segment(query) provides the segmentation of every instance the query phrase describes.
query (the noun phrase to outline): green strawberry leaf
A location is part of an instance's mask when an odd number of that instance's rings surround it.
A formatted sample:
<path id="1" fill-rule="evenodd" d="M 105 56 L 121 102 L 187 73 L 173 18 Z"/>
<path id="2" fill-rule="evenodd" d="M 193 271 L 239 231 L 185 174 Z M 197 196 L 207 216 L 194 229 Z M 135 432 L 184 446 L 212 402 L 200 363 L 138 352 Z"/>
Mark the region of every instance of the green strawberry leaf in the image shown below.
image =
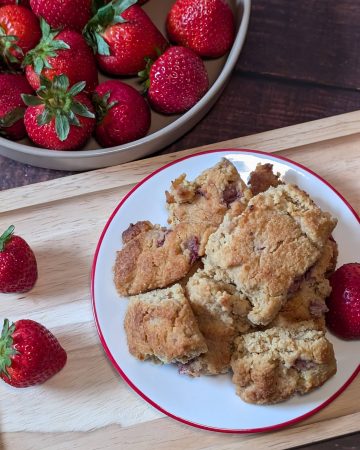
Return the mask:
<path id="1" fill-rule="evenodd" d="M 6 242 L 11 238 L 15 229 L 14 225 L 10 225 L 7 229 L 0 237 L 0 252 L 4 251 Z M 2 339 L 3 337 L 4 329 L 3 330 L 1 337 Z M 5 329 L 5 321 L 4 323 L 4 327 Z"/>
<path id="2" fill-rule="evenodd" d="M 90 118 L 95 118 L 95 116 L 86 106 L 81 103 L 77 101 L 73 101 L 73 103 L 71 107 L 71 111 L 75 114 L 79 115 L 83 117 Z"/>
<path id="3" fill-rule="evenodd" d="M 43 112 L 39 115 L 37 117 L 37 124 L 41 126 L 42 126 L 49 123 L 52 119 L 52 118 L 51 114 L 49 110 L 45 108 Z"/>
<path id="4" fill-rule="evenodd" d="M 97 33 L 95 33 L 96 42 L 97 48 L 97 52 L 101 55 L 110 56 L 110 47 L 101 35 Z"/>
<path id="5" fill-rule="evenodd" d="M 24 117 L 25 108 L 21 107 L 18 107 L 13 109 L 4 116 L 0 118 L 0 128 L 6 128 L 10 127 L 16 123 L 16 122 Z"/>
<path id="6" fill-rule="evenodd" d="M 26 106 L 36 106 L 40 105 L 44 103 L 42 99 L 37 96 L 26 94 L 21 94 L 21 97 Z"/>
<path id="7" fill-rule="evenodd" d="M 65 92 L 69 87 L 69 80 L 67 76 L 63 74 L 62 74 L 58 76 L 54 76 L 53 80 L 52 85 L 53 88 Z"/>
<path id="8" fill-rule="evenodd" d="M 64 115 L 60 113 L 58 113 L 55 117 L 55 127 L 56 133 L 58 137 L 62 142 L 66 140 L 69 134 L 70 130 L 70 126 L 68 118 Z"/>
<path id="9" fill-rule="evenodd" d="M 69 90 L 69 94 L 73 95 L 71 96 L 75 96 L 77 95 L 82 91 L 83 91 L 86 85 L 86 82 L 84 81 L 74 84 Z"/>

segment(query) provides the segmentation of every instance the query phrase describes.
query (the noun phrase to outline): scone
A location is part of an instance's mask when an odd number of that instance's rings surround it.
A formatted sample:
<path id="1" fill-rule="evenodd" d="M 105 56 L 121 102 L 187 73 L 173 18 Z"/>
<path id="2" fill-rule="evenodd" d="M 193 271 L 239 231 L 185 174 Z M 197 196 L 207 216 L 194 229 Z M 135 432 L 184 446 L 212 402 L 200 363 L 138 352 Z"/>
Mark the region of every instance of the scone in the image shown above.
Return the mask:
<path id="1" fill-rule="evenodd" d="M 180 373 L 194 376 L 207 375 L 215 375 L 228 372 L 230 369 L 230 361 L 233 350 L 233 344 L 235 337 L 241 333 L 249 330 L 251 325 L 247 318 L 247 315 L 251 307 L 250 303 L 237 292 L 235 286 L 213 280 L 207 277 L 202 270 L 200 270 L 190 278 L 186 287 L 186 294 L 196 318 L 201 332 L 206 340 L 208 352 L 203 354 L 191 361 L 187 364 L 180 367 Z"/>
<path id="2" fill-rule="evenodd" d="M 273 165 L 269 163 L 262 164 L 258 163 L 255 170 L 251 172 L 249 176 L 248 185 L 251 191 L 253 196 L 255 196 L 262 192 L 264 192 L 271 187 L 275 187 L 283 183 L 280 179 L 280 173 L 273 174 Z"/>
<path id="3" fill-rule="evenodd" d="M 207 346 L 204 338 L 200 332 L 192 310 L 184 294 L 184 289 L 177 284 L 169 288 L 131 297 L 128 306 L 124 323 L 129 350 L 132 355 L 140 360 L 152 359 L 164 363 L 184 363 L 207 351 Z"/>
<path id="4" fill-rule="evenodd" d="M 185 173 L 172 182 L 170 190 L 166 192 L 166 196 L 167 208 L 169 212 L 168 222 L 173 225 L 183 222 L 201 224 L 211 227 L 213 232 L 219 226 L 222 221 L 225 214 L 235 201 L 243 210 L 251 196 L 251 192 L 246 186 L 235 167 L 229 160 L 222 158 L 219 163 L 203 172 L 193 181 L 187 181 Z"/>
<path id="5" fill-rule="evenodd" d="M 154 225 L 147 221 L 142 221 L 130 226 L 122 235 L 124 246 L 117 254 L 114 269 L 114 280 L 116 288 L 121 295 L 134 295 L 154 289 L 164 288 L 186 276 L 195 262 L 203 254 L 210 230 L 206 231 L 202 225 L 182 223 L 177 225 L 171 230 L 158 225 Z"/>
<path id="6" fill-rule="evenodd" d="M 272 321 L 285 303 L 299 288 L 307 272 L 318 260 L 325 244 L 336 224 L 336 220 L 316 206 L 307 194 L 294 185 L 279 185 L 259 194 L 250 200 L 244 212 L 238 216 L 226 215 L 218 230 L 211 235 L 205 249 L 204 267 L 209 276 L 222 281 L 235 284 L 240 291 L 252 302 L 253 308 L 249 314 L 249 318 L 254 324 L 266 325 Z"/>
<path id="7" fill-rule="evenodd" d="M 235 342 L 236 350 L 232 358 L 231 364 L 234 375 L 232 380 L 236 386 L 236 392 L 246 402 L 258 404 L 270 404 L 284 401 L 296 393 L 304 394 L 321 385 L 336 373 L 336 363 L 332 345 L 325 337 L 324 331 L 315 330 L 315 325 L 311 322 L 302 322 L 289 328 L 275 327 L 265 331 L 260 331 L 246 334 L 237 338 Z"/>
<path id="8" fill-rule="evenodd" d="M 337 256 L 337 245 L 334 241 L 329 239 L 326 243 L 320 258 L 307 273 L 305 278 L 302 282 L 300 288 L 284 305 L 277 316 L 268 327 L 279 326 L 286 327 L 301 321 L 312 320 L 317 328 L 315 329 L 325 330 L 325 314 L 328 310 L 326 303 L 326 298 L 331 294 L 331 287 L 327 278 L 332 273 L 335 268 Z"/>

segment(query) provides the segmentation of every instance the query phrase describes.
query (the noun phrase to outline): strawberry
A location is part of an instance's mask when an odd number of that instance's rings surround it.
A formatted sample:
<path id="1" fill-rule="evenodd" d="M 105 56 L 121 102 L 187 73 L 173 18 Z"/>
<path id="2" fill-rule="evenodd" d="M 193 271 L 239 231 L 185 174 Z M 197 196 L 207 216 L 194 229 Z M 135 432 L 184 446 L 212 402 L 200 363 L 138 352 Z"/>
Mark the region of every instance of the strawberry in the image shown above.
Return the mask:
<path id="1" fill-rule="evenodd" d="M 69 88 L 69 80 L 65 75 L 55 76 L 52 81 L 40 76 L 41 86 L 37 91 L 37 96 L 23 95 L 22 97 L 25 103 L 28 107 L 25 113 L 24 121 L 27 132 L 31 140 L 39 146 L 56 150 L 74 150 L 83 146 L 91 135 L 95 125 L 95 116 L 92 104 L 87 96 L 82 92 L 85 86 L 85 82 L 80 82 Z"/>
<path id="2" fill-rule="evenodd" d="M 0 292 L 5 293 L 20 293 L 30 291 L 34 286 L 37 279 L 37 265 L 35 255 L 25 240 L 20 237 L 13 234 L 15 226 L 11 225 L 0 237 Z"/>
<path id="3" fill-rule="evenodd" d="M 146 64 L 145 57 L 155 58 L 158 52 L 164 50 L 167 44 L 165 39 L 142 8 L 134 3 L 138 0 L 114 0 L 100 8 L 95 16 L 89 21 L 84 30 L 84 34 L 89 44 L 94 50 L 99 67 L 104 71 L 110 74 L 123 75 L 134 75 L 139 71 L 144 69 Z"/>
<path id="4" fill-rule="evenodd" d="M 342 266 L 333 273 L 330 278 L 330 283 L 333 291 L 327 301 L 327 305 L 329 310 L 326 316 L 326 322 L 329 329 L 337 336 L 344 339 L 360 339 L 360 263 L 349 263 Z"/>
<path id="5" fill-rule="evenodd" d="M 27 78 L 30 84 L 36 91 L 40 86 L 40 74 L 51 80 L 57 75 L 63 74 L 67 76 L 71 85 L 81 81 L 86 81 L 86 91 L 92 92 L 98 84 L 98 74 L 95 59 L 93 54 L 82 35 L 76 31 L 68 29 L 60 32 L 51 30 L 50 26 L 41 18 L 42 38 L 39 43 L 35 48 L 28 52 L 24 59 L 23 64 L 25 68 Z"/>
<path id="6" fill-rule="evenodd" d="M 209 82 L 207 72 L 203 62 L 192 50 L 184 47 L 169 47 L 153 64 L 150 59 L 145 70 L 138 74 L 144 81 L 144 85 L 147 90 L 148 98 L 151 105 L 156 111 L 166 114 L 181 113 L 189 109 L 196 104 L 209 88 Z"/>
<path id="7" fill-rule="evenodd" d="M 51 27 L 57 29 L 70 28 L 81 32 L 84 27 L 91 17 L 92 13 L 92 0 L 67 0 L 30 0 L 30 4 L 31 8 L 38 17 L 43 17 Z"/>
<path id="8" fill-rule="evenodd" d="M 29 2 L 29 0 L 0 0 L 0 6 L 15 4 L 24 6 L 29 8 L 30 7 Z"/>
<path id="9" fill-rule="evenodd" d="M 37 18 L 32 11 L 22 6 L 14 5 L 0 6 L 0 50 L 3 61 L 7 66 L 13 65 L 18 66 L 24 58 L 25 53 L 26 53 L 37 45 L 41 37 L 41 33 L 38 19 Z"/>
<path id="10" fill-rule="evenodd" d="M 109 147 L 119 145 L 139 139 L 147 134 L 150 126 L 151 118 L 149 106 L 139 92 L 132 87 L 118 80 L 111 80 L 100 84 L 96 89 L 94 95 L 94 102 L 96 107 L 97 117 L 97 125 L 95 131 L 97 141 L 104 147 Z"/>
<path id="11" fill-rule="evenodd" d="M 26 107 L 21 97 L 21 93 L 30 94 L 33 92 L 26 79 L 23 75 L 19 74 L 1 73 L 0 76 L 0 134 L 12 140 L 16 140 L 24 138 L 26 134 L 23 118 Z"/>
<path id="12" fill-rule="evenodd" d="M 230 8 L 224 0 L 177 0 L 170 10 L 167 19 L 167 30 L 170 40 L 180 45 L 188 47 L 202 57 L 207 57 L 214 58 L 222 56 L 229 50 L 234 40 L 235 34 L 235 23 L 234 16 Z"/>
<path id="13" fill-rule="evenodd" d="M 8 319 L 5 319 L 0 339 L 0 377 L 9 385 L 19 388 L 23 388 L 43 383 L 60 371 L 65 365 L 67 358 L 67 354 L 53 334 L 41 324 L 31 320 L 20 320 L 10 325 Z"/>

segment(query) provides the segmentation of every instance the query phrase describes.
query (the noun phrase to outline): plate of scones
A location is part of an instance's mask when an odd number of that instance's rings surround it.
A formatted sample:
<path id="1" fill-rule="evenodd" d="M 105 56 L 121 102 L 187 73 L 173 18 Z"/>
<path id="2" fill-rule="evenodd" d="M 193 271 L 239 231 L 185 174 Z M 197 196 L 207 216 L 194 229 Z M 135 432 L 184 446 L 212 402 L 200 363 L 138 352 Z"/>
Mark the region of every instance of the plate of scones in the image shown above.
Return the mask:
<path id="1" fill-rule="evenodd" d="M 130 386 L 150 404 L 165 414 L 186 424 L 209 430 L 233 433 L 270 431 L 306 418 L 326 406 L 346 388 L 359 372 L 360 341 L 341 339 L 330 332 L 326 327 L 327 301 L 332 289 L 329 278 L 338 266 L 356 261 L 359 255 L 359 217 L 342 196 L 324 180 L 307 168 L 284 158 L 252 150 L 223 149 L 191 155 L 171 163 L 150 175 L 137 185 L 122 199 L 105 226 L 95 254 L 92 273 L 92 298 L 95 321 L 104 350 L 117 371 Z"/>

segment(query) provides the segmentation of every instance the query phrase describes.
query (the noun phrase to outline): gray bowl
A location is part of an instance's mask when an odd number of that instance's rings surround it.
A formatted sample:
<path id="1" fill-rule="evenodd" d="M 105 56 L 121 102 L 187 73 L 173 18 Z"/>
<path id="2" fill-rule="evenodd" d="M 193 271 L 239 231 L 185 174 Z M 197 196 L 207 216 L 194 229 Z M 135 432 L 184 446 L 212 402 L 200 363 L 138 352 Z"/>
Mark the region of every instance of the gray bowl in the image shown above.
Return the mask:
<path id="1" fill-rule="evenodd" d="M 204 97 L 190 110 L 180 116 L 165 116 L 152 111 L 152 124 L 148 135 L 143 138 L 124 145 L 108 148 L 99 148 L 99 144 L 92 138 L 83 150 L 75 151 L 55 151 L 34 147 L 28 139 L 16 142 L 0 137 L 0 155 L 31 165 L 52 169 L 78 171 L 95 169 L 119 164 L 141 158 L 157 151 L 173 142 L 192 128 L 209 110 L 217 100 L 225 86 L 237 61 L 245 39 L 249 20 L 251 5 L 251 0 L 231 0 L 231 5 L 237 18 L 237 33 L 235 41 L 229 54 L 222 58 L 205 61 L 209 76 L 211 87 Z M 144 7 L 157 26 L 165 33 L 165 21 L 167 13 L 174 0 L 151 0 Z M 139 89 L 138 78 L 123 80 Z M 101 81 L 107 78 L 100 76 Z"/>

